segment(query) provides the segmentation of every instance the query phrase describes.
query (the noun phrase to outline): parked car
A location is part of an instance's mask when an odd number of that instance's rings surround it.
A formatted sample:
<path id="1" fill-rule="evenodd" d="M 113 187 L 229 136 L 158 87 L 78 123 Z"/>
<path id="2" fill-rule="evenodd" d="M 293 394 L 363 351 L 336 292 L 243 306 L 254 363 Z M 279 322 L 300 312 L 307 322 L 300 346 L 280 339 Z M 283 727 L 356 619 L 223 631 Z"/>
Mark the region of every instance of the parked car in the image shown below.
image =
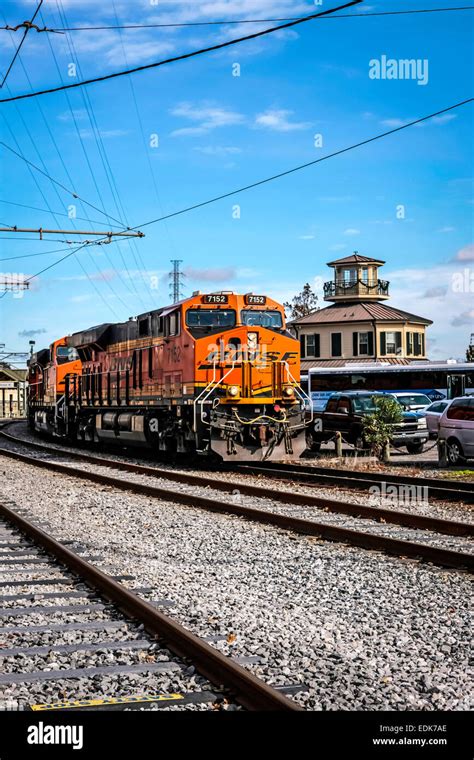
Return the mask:
<path id="1" fill-rule="evenodd" d="M 379 397 L 386 398 L 386 394 L 377 392 L 357 391 L 351 391 L 344 393 L 334 393 L 329 399 L 324 411 L 315 413 L 308 441 L 310 448 L 314 451 L 318 451 L 322 443 L 331 439 L 337 431 L 341 433 L 343 440 L 359 447 L 364 447 L 362 418 L 376 411 L 375 399 Z M 415 412 L 410 412 L 403 410 L 403 421 L 394 426 L 393 445 L 397 447 L 406 446 L 408 452 L 412 454 L 421 453 L 428 438 L 428 432 L 425 418 Z"/>
<path id="2" fill-rule="evenodd" d="M 439 420 L 438 439 L 446 441 L 448 461 L 454 465 L 459 463 L 468 458 L 474 458 L 474 396 L 463 396 L 454 399 L 444 411 Z"/>
<path id="3" fill-rule="evenodd" d="M 425 394 L 413 392 L 390 392 L 387 394 L 395 398 L 406 411 L 424 411 L 431 403 L 431 399 Z"/>
<path id="4" fill-rule="evenodd" d="M 426 419 L 429 436 L 431 438 L 438 438 L 438 433 L 439 421 L 441 416 L 445 410 L 451 403 L 449 400 L 443 400 L 441 401 L 436 401 L 431 404 L 424 411 L 424 415 Z"/>

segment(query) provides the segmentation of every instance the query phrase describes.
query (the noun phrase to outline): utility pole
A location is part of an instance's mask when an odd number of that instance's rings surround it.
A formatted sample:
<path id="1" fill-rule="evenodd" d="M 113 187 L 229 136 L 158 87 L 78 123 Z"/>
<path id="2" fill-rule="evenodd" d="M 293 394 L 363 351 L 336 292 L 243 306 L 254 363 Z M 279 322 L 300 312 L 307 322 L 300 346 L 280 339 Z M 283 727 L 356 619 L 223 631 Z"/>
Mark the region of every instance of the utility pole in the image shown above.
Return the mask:
<path id="1" fill-rule="evenodd" d="M 180 265 L 182 262 L 182 260 L 170 260 L 173 266 L 173 270 L 169 273 L 170 283 L 170 295 L 174 304 L 181 300 L 182 292 L 182 281 L 184 274 L 180 270 Z"/>

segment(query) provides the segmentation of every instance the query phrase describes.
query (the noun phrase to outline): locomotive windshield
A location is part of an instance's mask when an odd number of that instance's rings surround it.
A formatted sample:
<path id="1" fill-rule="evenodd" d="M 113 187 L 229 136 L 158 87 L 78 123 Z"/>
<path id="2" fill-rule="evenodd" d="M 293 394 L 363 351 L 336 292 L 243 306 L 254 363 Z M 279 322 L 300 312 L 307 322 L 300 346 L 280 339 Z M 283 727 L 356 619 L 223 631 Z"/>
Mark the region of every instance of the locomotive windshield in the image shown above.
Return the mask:
<path id="1" fill-rule="evenodd" d="M 281 329 L 283 326 L 282 314 L 278 311 L 250 310 L 243 310 L 241 313 L 241 320 L 243 325 L 252 326 L 257 326 L 277 329 Z"/>
<path id="2" fill-rule="evenodd" d="M 235 327 L 236 319 L 235 311 L 231 310 L 211 309 L 189 309 L 186 314 L 186 323 L 188 327 L 201 327 L 205 328 L 224 327 Z"/>
<path id="3" fill-rule="evenodd" d="M 62 346 L 58 346 L 56 350 L 56 354 L 57 364 L 62 364 L 78 360 L 79 356 L 78 353 L 74 347 Z"/>

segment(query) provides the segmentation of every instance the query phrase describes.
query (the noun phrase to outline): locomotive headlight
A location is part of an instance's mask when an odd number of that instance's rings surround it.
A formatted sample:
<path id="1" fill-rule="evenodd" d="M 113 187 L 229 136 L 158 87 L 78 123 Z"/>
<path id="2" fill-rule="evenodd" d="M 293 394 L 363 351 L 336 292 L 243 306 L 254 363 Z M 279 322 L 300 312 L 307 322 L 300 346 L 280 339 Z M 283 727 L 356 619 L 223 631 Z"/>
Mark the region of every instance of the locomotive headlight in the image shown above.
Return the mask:
<path id="1" fill-rule="evenodd" d="M 238 396 L 240 392 L 240 390 L 239 386 L 233 385 L 228 388 L 227 392 L 229 396 L 234 397 Z"/>
<path id="2" fill-rule="evenodd" d="M 295 392 L 294 388 L 291 386 L 287 386 L 283 388 L 283 395 L 289 398 L 290 397 L 294 396 Z"/>

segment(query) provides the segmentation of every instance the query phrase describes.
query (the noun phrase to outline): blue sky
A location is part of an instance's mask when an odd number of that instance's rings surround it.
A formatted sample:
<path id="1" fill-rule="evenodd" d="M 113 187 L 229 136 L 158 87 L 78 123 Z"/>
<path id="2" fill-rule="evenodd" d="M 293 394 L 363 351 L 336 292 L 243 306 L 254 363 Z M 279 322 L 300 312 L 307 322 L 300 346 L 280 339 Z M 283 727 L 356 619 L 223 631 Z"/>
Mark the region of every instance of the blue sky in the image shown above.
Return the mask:
<path id="1" fill-rule="evenodd" d="M 0 138 L 41 168 L 95 206 L 133 226 L 311 160 L 472 96 L 472 12 L 318 20 L 268 37 L 158 69 L 62 93 L 0 105 Z M 32 281 L 31 290 L 21 298 L 8 294 L 0 300 L 0 343 L 22 351 L 32 336 L 40 346 L 61 335 L 104 321 L 117 321 L 168 302 L 170 259 L 180 258 L 186 275 L 184 291 L 229 289 L 267 293 L 280 300 L 290 298 L 309 280 L 322 297 L 322 283 L 332 275 L 325 262 L 357 251 L 387 261 L 381 274 L 391 281 L 391 304 L 435 320 L 428 333 L 430 358 L 462 357 L 474 327 L 473 189 L 472 185 L 473 109 L 470 104 L 439 118 L 266 185 L 144 229 L 146 236 L 131 246 L 126 242 L 86 249 Z M 74 33 L 65 35 L 30 32 L 1 95 L 18 94 L 59 84 L 102 75 L 239 36 L 266 26 L 243 25 Z M 86 0 L 44 0 L 40 23 L 51 27 L 101 25 L 174 22 L 281 17 L 314 13 L 315 2 L 295 0 L 239 0 L 195 2 L 132 0 L 103 3 Z M 77 204 L 77 220 L 67 219 L 70 196 L 20 160 L 0 147 L 0 221 L 7 226 L 91 229 L 109 229 L 102 213 Z M 68 247 L 61 238 L 38 241 L 5 233 L 0 235 L 0 259 L 40 254 L 44 255 L 0 262 L 0 272 L 31 276 L 66 253 L 44 253 Z M 416 79 L 371 79 L 370 61 L 382 58 L 427 60 L 428 82 L 420 85 Z M 348 13 L 450 6 L 453 0 L 415 0 L 367 2 Z M 5 0 L 0 11 L 0 25 L 15 25 L 31 16 L 36 3 Z M 5 71 L 21 35 L 0 30 L 0 70 Z M 76 80 L 67 75 L 71 61 L 79 68 Z M 158 147 L 150 147 L 150 135 L 158 135 Z M 321 10 L 340 4 L 324 0 Z M 232 76 L 238 63 L 241 76 Z M 11 203 L 39 208 L 38 212 Z"/>

